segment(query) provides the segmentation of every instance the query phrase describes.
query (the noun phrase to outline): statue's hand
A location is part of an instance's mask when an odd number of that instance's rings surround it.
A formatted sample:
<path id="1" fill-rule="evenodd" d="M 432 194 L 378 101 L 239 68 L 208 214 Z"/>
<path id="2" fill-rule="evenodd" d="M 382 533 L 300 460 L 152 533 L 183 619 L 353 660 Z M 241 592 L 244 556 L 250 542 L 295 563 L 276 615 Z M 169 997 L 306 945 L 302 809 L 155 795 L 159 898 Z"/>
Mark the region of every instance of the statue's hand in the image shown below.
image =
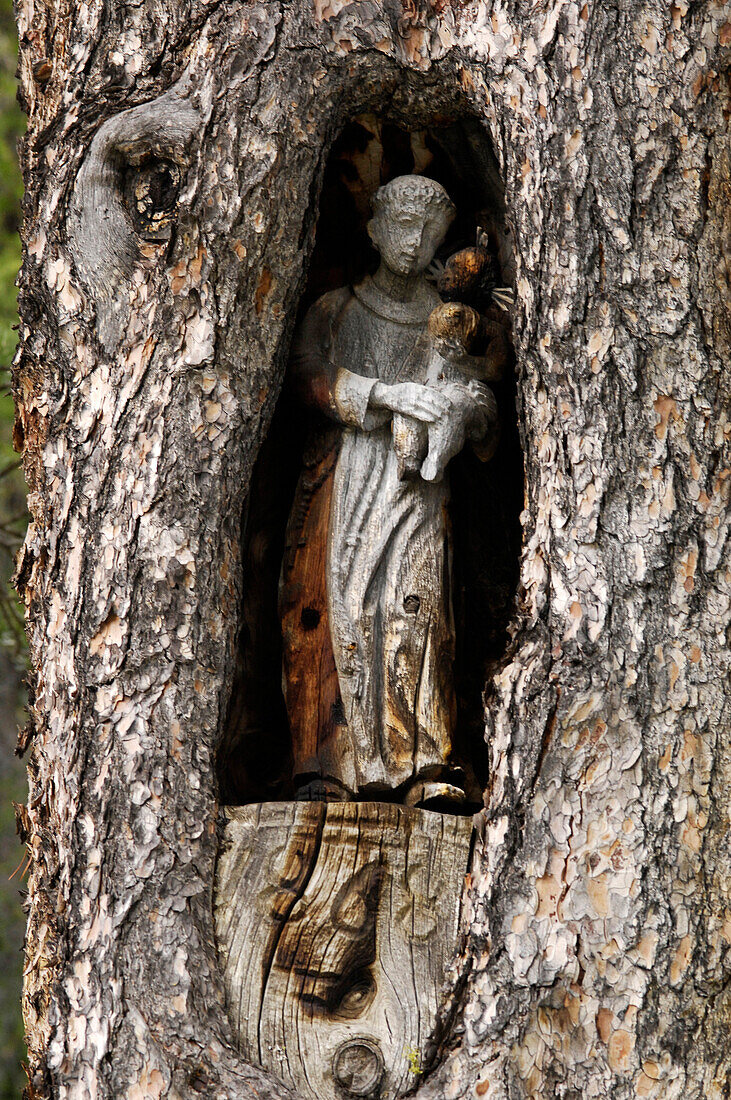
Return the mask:
<path id="1" fill-rule="evenodd" d="M 442 391 L 448 402 L 448 409 L 440 419 L 444 432 L 454 438 L 456 447 L 459 451 L 464 445 L 467 432 L 476 413 L 475 398 L 469 389 L 461 383 L 451 383 Z"/>
<path id="2" fill-rule="evenodd" d="M 405 416 L 409 416 L 426 423 L 432 423 L 449 412 L 451 406 L 448 398 L 436 389 L 416 383 L 398 383 L 390 386 L 379 382 L 372 388 L 369 402 L 372 407 L 387 409 Z"/>
<path id="3" fill-rule="evenodd" d="M 450 383 L 443 388 L 442 393 L 449 400 L 449 409 L 429 431 L 429 450 L 420 472 L 425 481 L 440 481 L 450 460 L 462 450 L 468 437 L 474 432 L 483 434 L 487 425 L 485 405 L 488 393 L 487 389 L 478 383 Z"/>

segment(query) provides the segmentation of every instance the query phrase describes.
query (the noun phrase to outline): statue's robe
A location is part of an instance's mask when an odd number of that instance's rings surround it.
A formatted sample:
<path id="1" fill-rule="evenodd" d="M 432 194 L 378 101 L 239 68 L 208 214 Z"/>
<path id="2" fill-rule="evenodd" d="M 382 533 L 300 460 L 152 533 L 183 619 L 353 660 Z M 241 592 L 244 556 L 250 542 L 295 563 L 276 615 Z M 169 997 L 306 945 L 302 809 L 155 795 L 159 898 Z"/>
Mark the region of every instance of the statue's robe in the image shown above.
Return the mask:
<path id="1" fill-rule="evenodd" d="M 435 293 L 415 307 L 392 301 L 367 278 L 362 284 L 327 293 L 310 308 L 296 336 L 291 367 L 292 379 L 301 397 L 341 427 L 338 452 L 326 446 L 313 447 L 306 459 L 290 521 L 281 595 L 285 692 L 293 738 L 295 781 L 315 776 L 334 779 L 352 792 L 394 789 L 412 781 L 444 776 L 449 762 L 455 716 L 453 677 L 454 633 L 451 590 L 451 544 L 448 511 L 448 480 L 429 484 L 419 477 L 401 481 L 392 444 L 390 412 L 368 408 L 374 383 L 424 382 L 427 362 L 426 320 L 439 299 Z"/>

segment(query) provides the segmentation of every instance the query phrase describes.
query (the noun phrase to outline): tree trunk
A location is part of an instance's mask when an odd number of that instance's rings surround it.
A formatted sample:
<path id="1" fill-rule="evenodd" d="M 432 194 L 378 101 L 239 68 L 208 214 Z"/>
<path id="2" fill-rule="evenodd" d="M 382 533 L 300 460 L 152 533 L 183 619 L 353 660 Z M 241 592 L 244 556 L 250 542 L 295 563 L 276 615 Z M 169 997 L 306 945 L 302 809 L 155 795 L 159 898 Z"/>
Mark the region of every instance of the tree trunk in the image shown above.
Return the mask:
<path id="1" fill-rule="evenodd" d="M 218 835 L 215 754 L 229 705 L 242 586 L 240 522 L 254 461 L 274 410 L 315 229 L 317 201 L 328 150 L 344 124 L 365 111 L 380 113 L 411 129 L 442 116 L 475 118 L 489 135 L 500 164 L 516 271 L 513 323 L 526 486 L 519 595 L 507 657 L 486 686 L 486 731 L 491 763 L 463 952 L 445 1005 L 441 1060 L 417 1090 L 422 1098 L 728 1097 L 731 1093 L 730 993 L 729 708 L 723 697 L 730 576 L 725 551 L 731 199 L 727 69 L 731 16 L 712 0 L 464 3 L 457 0 L 146 1 L 133 5 L 18 0 L 22 94 L 30 119 L 22 156 L 27 189 L 16 402 L 33 518 L 19 566 L 34 669 L 29 753 L 31 866 L 24 1001 L 32 1098 L 282 1097 L 291 1093 L 235 1051 L 213 940 L 212 889 Z"/>

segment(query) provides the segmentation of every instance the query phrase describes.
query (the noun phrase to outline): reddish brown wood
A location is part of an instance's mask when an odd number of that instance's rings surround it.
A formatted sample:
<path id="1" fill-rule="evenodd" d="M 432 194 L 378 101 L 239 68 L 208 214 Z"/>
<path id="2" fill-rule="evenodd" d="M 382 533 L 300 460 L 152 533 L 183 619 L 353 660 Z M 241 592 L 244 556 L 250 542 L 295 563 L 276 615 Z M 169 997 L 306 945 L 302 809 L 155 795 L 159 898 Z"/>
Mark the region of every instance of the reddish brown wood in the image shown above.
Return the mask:
<path id="1" fill-rule="evenodd" d="M 295 783 L 301 778 L 319 774 L 322 760 L 330 753 L 337 752 L 337 733 L 342 720 L 337 675 L 332 649 L 327 604 L 325 565 L 332 482 L 337 450 L 334 444 L 305 461 L 288 527 L 280 604 L 283 650 L 283 682 L 292 738 Z"/>

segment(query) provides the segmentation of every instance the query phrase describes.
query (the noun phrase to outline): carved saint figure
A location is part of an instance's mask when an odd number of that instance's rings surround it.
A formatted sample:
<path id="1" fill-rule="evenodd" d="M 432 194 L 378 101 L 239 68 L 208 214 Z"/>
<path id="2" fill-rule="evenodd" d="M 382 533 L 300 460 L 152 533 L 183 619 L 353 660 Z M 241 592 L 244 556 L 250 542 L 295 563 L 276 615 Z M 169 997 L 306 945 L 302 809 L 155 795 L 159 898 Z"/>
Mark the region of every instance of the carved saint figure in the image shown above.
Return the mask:
<path id="1" fill-rule="evenodd" d="M 453 675 L 454 633 L 451 587 L 451 551 L 446 464 L 468 439 L 478 441 L 494 435 L 495 411 L 493 397 L 483 382 L 464 376 L 472 317 L 465 313 L 436 316 L 430 337 L 427 321 L 441 300 L 425 275 L 455 213 L 446 191 L 434 180 L 413 175 L 396 178 L 376 192 L 368 233 L 381 258 L 377 272 L 357 285 L 326 293 L 308 312 L 296 336 L 291 370 L 300 399 L 323 413 L 338 430 L 317 436 L 307 455 L 290 519 L 281 590 L 285 694 L 293 737 L 295 783 L 301 798 L 351 799 L 387 792 L 409 804 L 464 800 L 463 776 L 451 759 L 455 714 Z M 407 461 L 397 439 L 411 435 Z"/>

